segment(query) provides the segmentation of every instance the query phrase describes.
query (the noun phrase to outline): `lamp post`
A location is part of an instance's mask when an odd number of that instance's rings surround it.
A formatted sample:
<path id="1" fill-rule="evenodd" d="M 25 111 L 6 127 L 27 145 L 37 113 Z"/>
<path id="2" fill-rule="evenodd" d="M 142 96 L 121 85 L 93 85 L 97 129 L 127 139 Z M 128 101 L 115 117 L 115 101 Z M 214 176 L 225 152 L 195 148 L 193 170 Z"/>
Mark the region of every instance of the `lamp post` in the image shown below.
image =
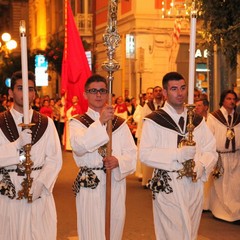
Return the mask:
<path id="1" fill-rule="evenodd" d="M 10 55 L 11 51 L 17 47 L 17 43 L 15 40 L 11 39 L 11 35 L 8 33 L 4 32 L 4 33 L 0 35 L 0 75 L 1 79 L 4 79 L 5 84 L 1 81 L 0 85 L 1 91 L 6 91 L 7 93 L 6 86 L 9 87 L 10 85 L 9 81 L 8 80 L 9 77 L 7 69 L 9 69 L 9 65 L 8 63 L 12 61 L 12 60 L 9 55 Z"/>
<path id="2" fill-rule="evenodd" d="M 0 46 L 0 53 L 3 53 L 3 55 L 1 54 L 4 58 L 9 58 L 9 54 L 11 51 L 12 50 L 16 48 L 17 46 L 17 42 L 15 40 L 11 39 L 11 35 L 10 34 L 5 32 L 1 35 Z"/>

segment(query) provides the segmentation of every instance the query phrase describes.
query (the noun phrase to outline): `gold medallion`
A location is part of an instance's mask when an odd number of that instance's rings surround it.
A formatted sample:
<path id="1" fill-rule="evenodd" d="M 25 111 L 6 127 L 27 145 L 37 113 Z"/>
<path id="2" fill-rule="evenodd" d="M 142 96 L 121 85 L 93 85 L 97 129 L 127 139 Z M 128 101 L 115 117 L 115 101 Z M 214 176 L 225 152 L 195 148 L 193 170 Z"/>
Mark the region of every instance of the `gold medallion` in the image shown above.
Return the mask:
<path id="1" fill-rule="evenodd" d="M 234 131 L 233 133 L 232 129 L 228 129 L 226 135 L 227 138 L 229 138 L 227 139 L 231 141 L 235 136 Z"/>

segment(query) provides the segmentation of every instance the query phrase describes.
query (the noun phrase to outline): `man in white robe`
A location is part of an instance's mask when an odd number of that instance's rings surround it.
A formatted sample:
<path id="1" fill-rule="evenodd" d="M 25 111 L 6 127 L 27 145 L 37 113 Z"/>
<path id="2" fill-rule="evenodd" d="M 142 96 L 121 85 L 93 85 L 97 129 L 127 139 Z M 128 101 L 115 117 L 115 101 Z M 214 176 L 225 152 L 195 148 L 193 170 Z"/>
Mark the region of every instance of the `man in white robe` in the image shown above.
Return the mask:
<path id="1" fill-rule="evenodd" d="M 237 97 L 236 93 L 232 90 L 226 90 L 221 94 L 220 105 L 220 109 L 208 115 L 207 124 L 215 137 L 216 141 L 217 151 L 219 155 L 217 166 L 217 168 L 214 173 L 214 177 L 210 192 L 209 207 L 215 217 L 230 222 L 240 220 L 240 149 L 240 115 L 235 112 Z"/>
<path id="2" fill-rule="evenodd" d="M 5 240 L 41 240 L 45 239 L 54 240 L 57 236 L 57 222 L 55 205 L 52 193 L 55 182 L 62 165 L 62 156 L 60 144 L 57 132 L 54 124 L 52 120 L 31 109 L 29 111 L 29 116 L 35 124 L 32 128 L 23 130 L 18 124 L 22 123 L 23 115 L 22 72 L 17 72 L 13 74 L 11 81 L 11 88 L 8 95 L 13 98 L 14 105 L 12 109 L 1 114 L 0 119 L 0 189 L 0 239 Z M 23 174 L 20 168 L 22 149 L 25 145 L 32 143 L 30 157 L 33 162 L 31 176 L 33 179 L 31 190 L 29 192 L 29 197 L 32 193 L 32 203 L 29 203 L 25 197 L 19 200 L 17 200 L 19 191 L 23 189 L 21 185 L 25 176 L 20 176 Z M 31 104 L 35 96 L 35 77 L 33 73 L 28 72 L 29 96 L 29 103 Z"/>
<path id="3" fill-rule="evenodd" d="M 182 240 L 196 240 L 202 211 L 203 189 L 203 185 L 217 160 L 215 140 L 202 117 L 198 116 L 194 116 L 193 123 L 195 127 L 193 134 L 196 146 L 188 146 L 178 147 L 179 140 L 183 137 L 187 137 L 188 134 L 186 128 L 187 114 L 187 110 L 184 106 L 184 102 L 187 94 L 186 84 L 184 78 L 178 73 L 174 72 L 170 72 L 163 77 L 163 93 L 167 100 L 163 108 L 148 115 L 143 124 L 142 135 L 140 145 L 140 158 L 142 162 L 151 167 L 155 168 L 152 180 L 149 184 L 149 188 L 153 191 L 153 209 L 155 233 L 157 240 L 175 239 Z M 177 171 L 183 169 L 183 163 L 190 159 L 194 159 L 195 165 L 193 171 L 195 172 L 197 181 L 193 182 L 192 178 L 184 176 L 178 179 L 179 173 Z M 185 122 L 182 128 L 178 122 L 182 118 Z"/>
<path id="4" fill-rule="evenodd" d="M 105 240 L 105 226 L 106 184 L 106 175 L 103 168 L 111 169 L 111 207 L 110 240 L 121 240 L 125 221 L 126 177 L 134 172 L 136 167 L 136 147 L 130 131 L 125 121 L 116 116 L 113 120 L 114 114 L 114 107 L 105 104 L 108 98 L 107 82 L 105 78 L 99 75 L 93 75 L 86 81 L 84 95 L 88 102 L 89 108 L 85 114 L 72 118 L 69 125 L 70 135 L 70 142 L 72 147 L 74 159 L 79 169 L 79 173 L 73 187 L 76 196 L 77 216 L 77 222 L 79 239 L 90 240 L 96 239 Z M 104 149 L 109 140 L 109 137 L 106 129 L 107 121 L 113 119 L 112 148 L 112 156 L 104 157 Z"/>

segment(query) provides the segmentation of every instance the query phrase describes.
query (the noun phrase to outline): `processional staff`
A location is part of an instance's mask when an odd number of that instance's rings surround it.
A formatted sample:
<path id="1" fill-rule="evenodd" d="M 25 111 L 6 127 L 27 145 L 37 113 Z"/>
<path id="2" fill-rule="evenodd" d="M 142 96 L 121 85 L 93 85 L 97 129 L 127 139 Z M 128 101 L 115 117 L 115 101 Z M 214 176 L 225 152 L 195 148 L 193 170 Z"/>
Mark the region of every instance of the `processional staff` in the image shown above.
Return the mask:
<path id="1" fill-rule="evenodd" d="M 193 119 L 194 111 L 193 111 L 195 107 L 193 99 L 194 99 L 194 93 L 195 71 L 195 59 L 196 37 L 196 15 L 195 2 L 193 1 L 192 3 L 190 19 L 190 41 L 189 62 L 189 71 L 188 92 L 188 103 L 186 106 L 188 110 L 188 122 L 189 122 L 187 126 L 188 134 L 188 138 L 181 142 L 180 141 L 180 145 L 195 146 L 196 143 L 194 142 L 193 137 L 193 131 L 195 127 L 193 124 Z M 183 163 L 183 169 L 179 171 L 179 179 L 183 176 L 191 177 L 193 182 L 196 182 L 196 174 L 193 169 L 194 169 L 195 163 L 193 159 L 191 159 Z"/>
<path id="2" fill-rule="evenodd" d="M 108 0 L 108 24 L 103 37 L 104 44 L 107 48 L 107 60 L 102 65 L 103 70 L 107 72 L 108 74 L 107 78 L 108 82 L 109 97 L 108 102 L 109 105 L 112 105 L 112 83 L 114 78 L 113 73 L 118 70 L 120 66 L 118 62 L 114 58 L 115 51 L 120 41 L 120 36 L 117 30 L 117 16 L 118 4 L 118 0 Z M 106 173 L 106 211 L 105 230 L 105 234 L 106 240 L 110 240 L 110 230 L 111 208 L 111 170 L 107 168 Z M 112 152 L 112 120 L 109 120 L 107 124 L 107 130 L 109 137 L 109 141 L 107 145 L 107 156 L 111 156 Z"/>
<path id="3" fill-rule="evenodd" d="M 19 29 L 20 33 L 21 51 L 21 58 L 22 76 L 22 80 L 23 102 L 23 114 L 24 122 L 19 125 L 23 128 L 27 129 L 31 128 L 31 126 L 35 125 L 30 123 L 29 112 L 29 104 L 28 71 L 27 50 L 26 29 L 25 21 L 21 20 Z M 33 179 L 31 176 L 32 169 L 33 163 L 30 158 L 30 156 L 31 144 L 28 144 L 24 146 L 25 158 L 26 158 L 24 162 L 23 163 L 25 174 L 25 179 L 24 177 L 22 184 L 21 182 L 22 188 L 23 189 L 18 192 L 18 200 L 23 199 L 21 198 L 26 198 L 30 204 L 32 201 L 32 194 L 30 194 L 30 190 L 32 185 Z"/>

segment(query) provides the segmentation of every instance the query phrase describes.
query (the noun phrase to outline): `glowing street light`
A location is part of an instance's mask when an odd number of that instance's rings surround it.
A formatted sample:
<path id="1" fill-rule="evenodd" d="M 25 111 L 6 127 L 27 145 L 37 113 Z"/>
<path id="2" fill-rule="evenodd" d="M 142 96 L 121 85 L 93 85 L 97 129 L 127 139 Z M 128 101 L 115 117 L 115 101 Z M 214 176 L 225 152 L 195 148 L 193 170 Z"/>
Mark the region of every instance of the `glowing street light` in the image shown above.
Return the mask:
<path id="1" fill-rule="evenodd" d="M 5 42 L 7 42 L 11 40 L 11 35 L 8 33 L 3 33 L 1 38 L 3 38 L 1 39 Z"/>
<path id="2" fill-rule="evenodd" d="M 4 57 L 7 58 L 9 57 L 9 52 L 10 54 L 11 50 L 15 49 L 17 46 L 17 42 L 15 40 L 11 39 L 11 35 L 8 33 L 3 33 L 1 37 L 0 46 L 0 53 L 3 52 L 5 53 Z"/>

